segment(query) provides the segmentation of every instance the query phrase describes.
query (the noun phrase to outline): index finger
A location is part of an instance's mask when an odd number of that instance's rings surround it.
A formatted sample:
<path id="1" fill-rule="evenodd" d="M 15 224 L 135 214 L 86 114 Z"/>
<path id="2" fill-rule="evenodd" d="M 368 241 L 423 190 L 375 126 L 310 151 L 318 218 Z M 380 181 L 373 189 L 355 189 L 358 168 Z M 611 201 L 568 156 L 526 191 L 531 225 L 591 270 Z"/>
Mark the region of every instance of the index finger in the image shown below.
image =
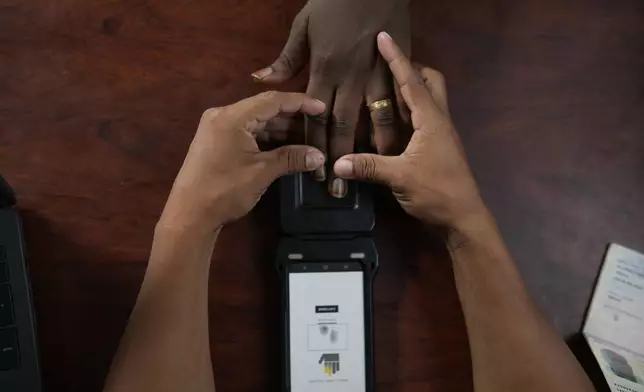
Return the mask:
<path id="1" fill-rule="evenodd" d="M 290 93 L 274 91 L 267 91 L 252 97 L 245 99 L 232 106 L 237 106 L 241 110 L 240 117 L 247 121 L 257 121 L 259 124 L 265 122 L 283 113 L 294 113 L 299 112 L 313 116 L 322 113 L 325 109 L 324 103 L 303 93 Z"/>
<path id="2" fill-rule="evenodd" d="M 426 103 L 430 100 L 429 94 L 409 61 L 388 33 L 382 32 L 377 35 L 377 41 L 379 50 L 384 59 L 388 62 L 390 69 L 400 88 L 401 93 L 409 109 L 413 111 L 419 109 L 419 105 Z"/>

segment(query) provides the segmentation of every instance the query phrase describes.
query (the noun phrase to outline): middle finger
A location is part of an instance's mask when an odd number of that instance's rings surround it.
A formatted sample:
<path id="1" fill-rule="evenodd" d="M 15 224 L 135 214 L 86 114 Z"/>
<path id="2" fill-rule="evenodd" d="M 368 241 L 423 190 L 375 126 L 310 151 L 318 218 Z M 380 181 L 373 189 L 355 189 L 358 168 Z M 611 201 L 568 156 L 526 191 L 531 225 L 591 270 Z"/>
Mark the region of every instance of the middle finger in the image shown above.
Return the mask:
<path id="1" fill-rule="evenodd" d="M 325 103 L 326 107 L 324 112 L 318 115 L 313 116 L 307 115 L 305 118 L 305 133 L 306 143 L 320 150 L 323 154 L 327 155 L 327 126 L 332 106 L 334 90 L 333 86 L 329 83 L 316 77 L 312 77 L 307 88 L 307 94 Z M 314 176 L 317 181 L 324 181 L 326 178 L 326 171 L 324 165 L 314 171 Z"/>
<path id="2" fill-rule="evenodd" d="M 329 167 L 333 167 L 336 160 L 343 156 L 354 152 L 355 136 L 355 130 L 358 122 L 362 100 L 362 93 L 363 89 L 359 88 L 359 83 L 347 83 L 340 86 L 337 91 L 334 104 L 330 136 L 329 149 Z M 346 195 L 348 188 L 347 180 L 336 177 L 331 170 L 331 180 L 329 183 L 329 191 L 331 195 L 337 198 L 342 198 Z"/>

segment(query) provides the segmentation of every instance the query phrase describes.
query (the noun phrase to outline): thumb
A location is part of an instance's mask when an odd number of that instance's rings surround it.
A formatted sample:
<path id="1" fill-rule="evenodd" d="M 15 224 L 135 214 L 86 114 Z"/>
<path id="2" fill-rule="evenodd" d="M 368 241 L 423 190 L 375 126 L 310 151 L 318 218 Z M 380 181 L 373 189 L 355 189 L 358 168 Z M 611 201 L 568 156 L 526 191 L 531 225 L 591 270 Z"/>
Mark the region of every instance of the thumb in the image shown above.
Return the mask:
<path id="1" fill-rule="evenodd" d="M 309 146 L 301 145 L 288 145 L 269 151 L 260 153 L 267 164 L 270 173 L 275 178 L 290 174 L 301 172 L 307 172 L 312 171 L 324 165 L 325 158 L 322 152 Z"/>
<path id="2" fill-rule="evenodd" d="M 351 154 L 341 157 L 334 165 L 334 172 L 338 177 L 346 179 L 353 179 L 380 183 L 390 187 L 395 178 L 395 171 L 394 166 L 396 157 L 392 156 L 385 156 L 374 154 Z"/>
<path id="3" fill-rule="evenodd" d="M 308 57 L 308 36 L 307 32 L 308 26 L 308 17 L 301 13 L 294 20 L 289 37 L 278 59 L 270 66 L 253 73 L 252 76 L 255 81 L 265 83 L 280 83 L 290 79 L 296 75 L 305 65 Z"/>

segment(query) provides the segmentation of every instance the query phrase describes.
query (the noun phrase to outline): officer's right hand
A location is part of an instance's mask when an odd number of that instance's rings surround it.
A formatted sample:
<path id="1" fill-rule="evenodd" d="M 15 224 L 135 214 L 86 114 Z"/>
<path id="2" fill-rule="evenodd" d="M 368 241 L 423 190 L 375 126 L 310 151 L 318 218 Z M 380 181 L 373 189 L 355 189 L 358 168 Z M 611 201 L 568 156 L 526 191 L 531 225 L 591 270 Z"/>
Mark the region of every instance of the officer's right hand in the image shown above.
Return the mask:
<path id="1" fill-rule="evenodd" d="M 481 198 L 459 138 L 450 119 L 444 80 L 440 73 L 430 68 L 415 69 L 388 34 L 381 32 L 378 36 L 378 46 L 381 54 L 387 62 L 401 89 L 402 95 L 411 112 L 414 133 L 405 151 L 400 156 L 384 156 L 372 154 L 347 154 L 334 164 L 334 173 L 343 178 L 378 182 L 389 186 L 404 209 L 410 214 L 427 223 L 442 226 L 450 231 L 460 230 L 462 225 L 476 217 L 487 215 L 487 210 Z"/>

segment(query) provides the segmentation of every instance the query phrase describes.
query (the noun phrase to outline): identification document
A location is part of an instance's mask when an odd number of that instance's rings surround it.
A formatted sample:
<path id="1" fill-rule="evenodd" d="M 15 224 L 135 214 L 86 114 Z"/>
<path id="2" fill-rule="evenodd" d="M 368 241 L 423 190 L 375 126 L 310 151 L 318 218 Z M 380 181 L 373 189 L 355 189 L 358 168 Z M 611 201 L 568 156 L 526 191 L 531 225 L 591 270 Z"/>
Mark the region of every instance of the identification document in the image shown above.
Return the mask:
<path id="1" fill-rule="evenodd" d="M 644 255 L 617 244 L 611 244 L 606 254 L 588 311 L 582 332 L 603 373 L 610 390 L 617 392 L 644 392 Z"/>

